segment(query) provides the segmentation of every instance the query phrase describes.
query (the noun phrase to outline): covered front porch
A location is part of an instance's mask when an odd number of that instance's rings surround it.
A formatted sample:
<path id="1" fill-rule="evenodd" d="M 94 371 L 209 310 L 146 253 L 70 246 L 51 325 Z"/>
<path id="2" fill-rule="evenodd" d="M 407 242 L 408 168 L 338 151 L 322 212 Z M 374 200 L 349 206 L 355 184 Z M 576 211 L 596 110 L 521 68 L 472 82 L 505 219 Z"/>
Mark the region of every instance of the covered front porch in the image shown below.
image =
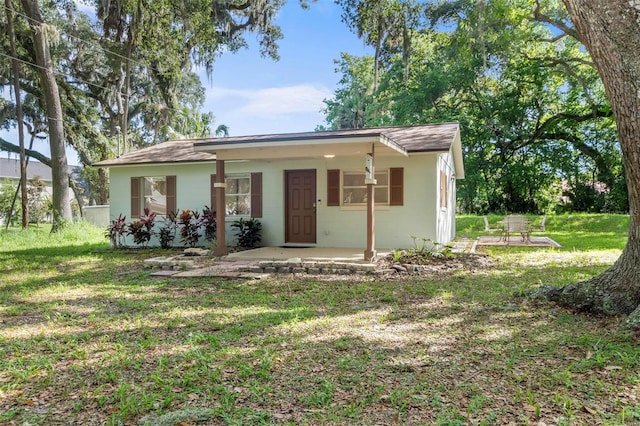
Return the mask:
<path id="1" fill-rule="evenodd" d="M 370 262 L 375 259 L 378 252 L 375 245 L 375 184 L 375 156 L 396 157 L 408 157 L 406 149 L 375 131 L 364 131 L 359 134 L 348 132 L 328 135 L 317 133 L 298 134 L 294 138 L 289 135 L 273 135 L 262 137 L 219 139 L 195 143 L 194 150 L 202 152 L 213 153 L 217 158 L 213 185 L 217 226 L 215 255 L 224 256 L 228 254 L 225 226 L 226 207 L 225 202 L 227 187 L 224 168 L 227 163 L 253 161 L 263 162 L 288 161 L 294 164 L 312 159 L 332 160 L 336 157 L 358 159 L 365 177 L 366 193 L 366 208 L 362 212 L 359 222 L 366 225 L 366 246 L 359 249 L 342 249 L 345 259 Z M 335 248 L 316 248 L 317 234 L 318 208 L 323 202 L 325 206 L 340 206 L 340 199 L 336 196 L 317 193 L 318 178 L 317 169 L 289 167 L 285 169 L 282 183 L 278 183 L 284 202 L 284 226 L 283 245 L 298 245 L 306 248 L 270 247 L 258 253 L 252 250 L 252 256 L 267 256 L 264 258 L 323 258 L 335 257 Z M 233 253 L 229 256 L 248 256 L 241 253 Z M 329 235 L 331 230 L 324 229 L 324 236 Z M 308 250 L 312 248 L 318 252 L 312 254 Z"/>

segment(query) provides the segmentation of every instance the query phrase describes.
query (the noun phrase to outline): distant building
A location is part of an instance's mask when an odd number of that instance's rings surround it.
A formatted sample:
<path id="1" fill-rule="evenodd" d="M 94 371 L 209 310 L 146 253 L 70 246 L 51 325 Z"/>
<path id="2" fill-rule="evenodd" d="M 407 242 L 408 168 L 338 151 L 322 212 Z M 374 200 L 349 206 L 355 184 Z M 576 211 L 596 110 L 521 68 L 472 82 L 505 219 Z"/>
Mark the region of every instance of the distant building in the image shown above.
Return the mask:
<path id="1" fill-rule="evenodd" d="M 20 176 L 20 163 L 19 159 L 7 158 L 0 158 L 0 184 L 4 184 L 8 181 L 13 185 L 19 184 Z M 39 176 L 46 186 L 50 189 L 52 185 L 52 173 L 50 167 L 42 163 L 36 161 L 30 160 L 27 166 L 27 179 L 31 179 L 37 176 Z"/>
<path id="2" fill-rule="evenodd" d="M 20 180 L 20 162 L 18 158 L 5 157 L 0 159 L 0 188 L 7 184 L 16 187 Z M 30 159 L 27 165 L 27 179 L 32 179 L 38 176 L 45 185 L 45 191 L 48 197 L 52 197 L 52 172 L 49 166 L 40 162 Z M 69 166 L 69 173 L 71 177 L 82 190 L 86 194 L 88 190 L 88 185 L 85 180 L 81 177 L 81 173 L 82 168 L 79 166 Z M 74 192 L 70 190 L 70 198 L 73 203 L 76 199 Z"/>

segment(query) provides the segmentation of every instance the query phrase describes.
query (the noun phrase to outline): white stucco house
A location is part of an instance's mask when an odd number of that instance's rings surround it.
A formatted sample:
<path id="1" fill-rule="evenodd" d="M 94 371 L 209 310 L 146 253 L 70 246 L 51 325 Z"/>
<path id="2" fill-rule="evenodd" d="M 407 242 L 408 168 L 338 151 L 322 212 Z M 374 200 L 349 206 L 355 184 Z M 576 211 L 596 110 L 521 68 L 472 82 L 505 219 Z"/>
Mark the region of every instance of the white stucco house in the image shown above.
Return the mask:
<path id="1" fill-rule="evenodd" d="M 376 248 L 410 248 L 415 243 L 411 236 L 446 243 L 455 238 L 456 180 L 464 178 L 464 172 L 459 123 L 443 124 L 233 137 L 178 140 L 170 141 L 95 164 L 110 169 L 110 215 L 112 220 L 123 214 L 129 219 L 138 217 L 145 206 L 160 214 L 187 209 L 201 211 L 206 204 L 216 211 L 218 224 L 216 253 L 225 255 L 227 241 L 233 238 L 228 225 L 239 218 L 257 217 L 262 224 L 262 246 L 301 245 L 305 246 L 363 248 L 366 260 L 375 256 Z"/>

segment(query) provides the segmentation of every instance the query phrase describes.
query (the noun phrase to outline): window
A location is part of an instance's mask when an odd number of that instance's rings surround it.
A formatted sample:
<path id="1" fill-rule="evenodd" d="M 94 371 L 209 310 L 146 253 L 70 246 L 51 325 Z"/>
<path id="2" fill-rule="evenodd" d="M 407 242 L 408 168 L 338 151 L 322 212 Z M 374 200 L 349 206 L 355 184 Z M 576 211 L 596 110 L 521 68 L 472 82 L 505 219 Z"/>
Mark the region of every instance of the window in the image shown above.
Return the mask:
<path id="1" fill-rule="evenodd" d="M 338 206 L 342 205 L 351 206 L 355 206 L 366 205 L 366 188 L 364 171 L 342 171 L 338 169 L 331 169 L 327 171 L 327 206 Z M 395 206 L 402 206 L 404 203 L 404 168 L 391 168 L 389 169 L 376 172 L 375 176 L 378 183 L 374 186 L 375 192 L 375 200 L 376 204 Z"/>
<path id="2" fill-rule="evenodd" d="M 344 171 L 342 178 L 342 205 L 365 205 L 367 202 L 367 187 L 365 183 L 365 175 L 364 171 Z M 389 189 L 388 170 L 374 172 L 377 182 L 374 188 L 374 197 L 375 203 L 385 205 L 389 204 Z"/>
<path id="3" fill-rule="evenodd" d="M 131 216 L 134 218 L 140 216 L 144 208 L 148 208 L 151 211 L 159 215 L 165 215 L 171 212 L 176 212 L 176 176 L 155 176 L 153 177 L 139 177 L 131 178 Z"/>
<path id="4" fill-rule="evenodd" d="M 448 202 L 448 193 L 447 176 L 445 172 L 444 171 L 440 171 L 440 207 L 444 209 L 445 208 L 447 208 Z"/>
<path id="5" fill-rule="evenodd" d="M 225 215 L 232 216 L 250 216 L 254 218 L 258 218 L 262 217 L 262 173 L 256 171 L 255 173 L 235 174 L 225 175 L 226 188 L 225 191 Z M 211 181 L 210 208 L 215 212 L 217 207 L 216 202 L 216 190 L 215 186 L 216 180 L 216 175 L 211 175 Z"/>
<path id="6" fill-rule="evenodd" d="M 250 174 L 245 175 L 227 175 L 225 178 L 227 185 L 225 195 L 226 214 L 232 216 L 251 216 L 251 183 Z"/>
<path id="7" fill-rule="evenodd" d="M 163 215 L 167 214 L 166 203 L 166 179 L 163 175 L 162 177 L 146 177 L 142 178 L 143 182 L 143 207 L 148 209 L 153 212 Z"/>

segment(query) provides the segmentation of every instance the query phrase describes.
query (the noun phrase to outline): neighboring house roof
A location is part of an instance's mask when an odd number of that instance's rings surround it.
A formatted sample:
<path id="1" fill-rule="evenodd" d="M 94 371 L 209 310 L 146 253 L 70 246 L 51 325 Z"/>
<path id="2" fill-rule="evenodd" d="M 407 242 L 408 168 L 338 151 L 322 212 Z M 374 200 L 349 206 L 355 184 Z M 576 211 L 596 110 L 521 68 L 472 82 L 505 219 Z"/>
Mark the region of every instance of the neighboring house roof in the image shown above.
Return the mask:
<path id="1" fill-rule="evenodd" d="M 283 151 L 289 156 L 296 155 L 291 148 L 296 147 L 298 153 L 313 152 L 315 156 L 328 146 L 344 151 L 357 149 L 362 150 L 362 144 L 375 142 L 388 153 L 403 155 L 422 152 L 447 152 L 453 145 L 456 164 L 456 173 L 460 179 L 464 177 L 459 129 L 459 123 L 444 123 L 427 125 L 338 130 L 328 131 L 213 138 L 188 139 L 166 142 L 121 156 L 120 158 L 98 162 L 93 166 L 119 166 L 145 164 L 212 161 L 216 159 L 216 151 L 222 159 L 232 159 L 232 157 L 261 158 L 268 148 L 278 159 Z"/>
<path id="2" fill-rule="evenodd" d="M 5 179 L 20 180 L 20 163 L 19 159 L 4 158 L 0 158 L 0 181 Z M 52 182 L 52 177 L 51 168 L 44 164 L 36 161 L 30 160 L 27 166 L 27 178 L 31 179 L 38 175 L 45 182 Z"/>

